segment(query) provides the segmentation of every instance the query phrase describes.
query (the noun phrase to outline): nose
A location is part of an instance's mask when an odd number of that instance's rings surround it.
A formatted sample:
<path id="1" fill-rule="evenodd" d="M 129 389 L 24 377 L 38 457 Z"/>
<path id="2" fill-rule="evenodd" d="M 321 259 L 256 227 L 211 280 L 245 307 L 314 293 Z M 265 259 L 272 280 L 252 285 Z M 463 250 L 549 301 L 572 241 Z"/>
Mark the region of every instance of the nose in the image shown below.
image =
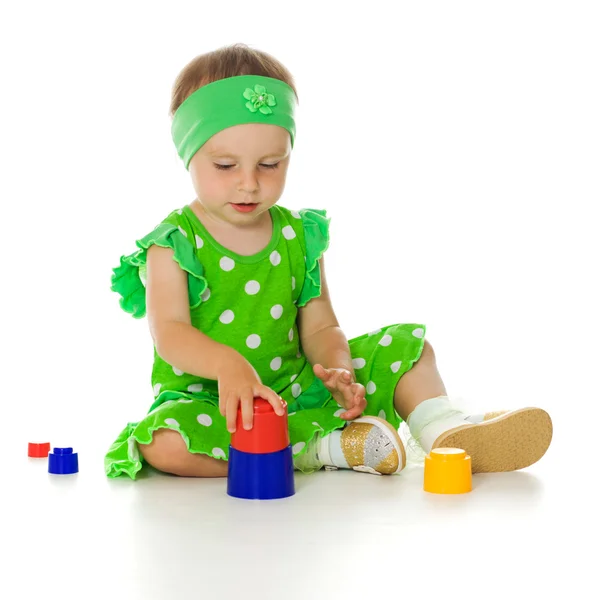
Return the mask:
<path id="1" fill-rule="evenodd" d="M 250 193 L 255 192 L 258 188 L 258 180 L 254 170 L 242 170 L 238 187 L 241 192 Z"/>

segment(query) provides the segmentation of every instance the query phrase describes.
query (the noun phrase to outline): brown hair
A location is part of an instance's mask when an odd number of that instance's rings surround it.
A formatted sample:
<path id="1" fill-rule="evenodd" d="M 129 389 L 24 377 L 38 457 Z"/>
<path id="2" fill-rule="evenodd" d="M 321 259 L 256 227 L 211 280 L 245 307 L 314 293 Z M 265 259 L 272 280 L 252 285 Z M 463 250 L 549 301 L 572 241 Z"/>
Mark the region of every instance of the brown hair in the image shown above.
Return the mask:
<path id="1" fill-rule="evenodd" d="M 275 78 L 287 83 L 293 90 L 297 101 L 298 96 L 292 75 L 284 65 L 268 53 L 254 49 L 243 43 L 237 43 L 198 56 L 191 60 L 178 75 L 173 85 L 169 115 L 172 118 L 179 107 L 193 92 L 205 85 L 225 78 L 243 75 L 257 75 Z"/>

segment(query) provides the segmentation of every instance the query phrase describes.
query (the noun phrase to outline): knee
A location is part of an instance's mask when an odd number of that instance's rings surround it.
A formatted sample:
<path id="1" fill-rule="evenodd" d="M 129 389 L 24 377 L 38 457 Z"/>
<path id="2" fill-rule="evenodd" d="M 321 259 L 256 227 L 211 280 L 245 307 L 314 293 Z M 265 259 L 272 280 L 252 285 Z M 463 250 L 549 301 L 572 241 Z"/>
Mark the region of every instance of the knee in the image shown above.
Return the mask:
<path id="1" fill-rule="evenodd" d="M 424 340 L 424 344 L 422 352 L 418 362 L 435 362 L 435 354 L 432 345 L 427 341 L 429 340 Z"/>
<path id="2" fill-rule="evenodd" d="M 147 462 L 155 468 L 166 473 L 178 474 L 185 463 L 188 452 L 186 445 L 181 435 L 176 431 L 168 429 L 160 429 L 154 432 L 151 444 L 140 444 L 139 448 L 141 453 Z"/>

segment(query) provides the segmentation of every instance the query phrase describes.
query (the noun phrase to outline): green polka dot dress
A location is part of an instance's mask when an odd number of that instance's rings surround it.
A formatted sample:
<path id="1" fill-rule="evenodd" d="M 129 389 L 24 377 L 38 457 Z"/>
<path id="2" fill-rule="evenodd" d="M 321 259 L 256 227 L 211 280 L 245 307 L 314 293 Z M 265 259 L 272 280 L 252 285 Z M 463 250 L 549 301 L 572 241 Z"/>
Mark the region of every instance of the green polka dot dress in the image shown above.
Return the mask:
<path id="1" fill-rule="evenodd" d="M 119 267 L 113 270 L 112 289 L 120 294 L 120 306 L 135 318 L 142 318 L 146 313 L 145 290 L 147 249 L 153 244 L 173 249 L 175 262 L 187 273 L 191 323 L 208 336 L 237 350 L 253 365 L 265 384 L 288 402 L 289 430 L 294 457 L 303 454 L 309 441 L 318 433 L 325 435 L 347 423 L 338 416 L 344 412 L 314 373 L 302 350 L 296 321 L 298 309 L 320 294 L 320 269 L 318 261 L 329 245 L 329 220 L 325 210 L 309 209 L 295 211 L 276 205 L 270 209 L 273 226 L 271 242 L 259 253 L 249 256 L 236 254 L 218 243 L 210 234 L 189 206 L 173 211 L 150 233 L 136 242 L 138 251 L 121 258 Z M 186 373 L 165 362 L 155 350 L 151 379 L 154 401 L 142 421 L 128 423 L 105 455 L 105 471 L 110 478 L 126 474 L 134 480 L 144 464 L 137 445 L 150 443 L 154 431 L 167 427 L 180 433 L 190 452 L 206 454 L 217 459 L 228 460 L 230 438 L 225 419 L 218 411 L 218 382 Z M 364 414 L 382 417 L 398 429 L 401 421 L 393 406 L 394 390 L 399 378 L 411 368 L 421 355 L 425 336 L 425 326 L 421 324 L 394 324 L 349 340 L 353 366 L 358 380 L 366 387 L 368 405 Z"/>

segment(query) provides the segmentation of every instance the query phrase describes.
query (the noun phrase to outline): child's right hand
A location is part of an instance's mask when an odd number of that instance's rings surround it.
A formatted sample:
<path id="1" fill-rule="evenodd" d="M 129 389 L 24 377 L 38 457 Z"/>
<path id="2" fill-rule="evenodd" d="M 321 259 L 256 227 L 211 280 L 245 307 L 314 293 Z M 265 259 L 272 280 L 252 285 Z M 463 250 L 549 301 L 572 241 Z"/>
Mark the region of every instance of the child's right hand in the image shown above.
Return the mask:
<path id="1" fill-rule="evenodd" d="M 221 414 L 226 417 L 228 431 L 232 433 L 236 431 L 236 424 L 238 408 L 241 401 L 242 420 L 244 429 L 249 430 L 253 425 L 253 406 L 255 397 L 261 397 L 269 402 L 280 417 L 284 414 L 285 401 L 271 389 L 263 384 L 254 368 L 239 352 L 233 359 L 225 362 L 219 372 L 218 377 L 219 409 Z"/>

